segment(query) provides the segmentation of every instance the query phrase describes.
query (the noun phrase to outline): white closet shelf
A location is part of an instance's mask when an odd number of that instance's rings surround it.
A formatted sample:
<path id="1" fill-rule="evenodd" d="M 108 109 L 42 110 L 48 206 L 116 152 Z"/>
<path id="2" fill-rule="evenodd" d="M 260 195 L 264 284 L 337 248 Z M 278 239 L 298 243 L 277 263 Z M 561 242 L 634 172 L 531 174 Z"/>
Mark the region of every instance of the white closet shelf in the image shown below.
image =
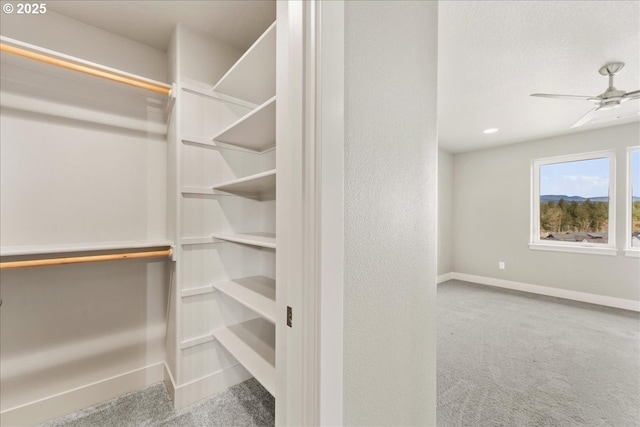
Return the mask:
<path id="1" fill-rule="evenodd" d="M 192 135 L 184 135 L 180 137 L 182 144 L 196 145 L 204 148 L 215 149 L 224 149 L 243 152 L 244 153 L 249 153 L 257 155 L 265 154 L 267 152 L 271 151 L 271 149 L 264 150 L 259 152 L 255 150 L 245 148 L 218 141 L 214 141 L 208 137 L 203 137 Z M 273 150 L 276 147 L 272 147 Z"/>
<path id="2" fill-rule="evenodd" d="M 219 93 L 213 92 L 213 86 L 199 82 L 187 81 L 183 81 L 180 86 L 182 90 L 197 95 L 215 99 L 224 102 L 233 104 L 251 109 L 255 109 L 259 104 L 249 102 Z"/>
<path id="3" fill-rule="evenodd" d="M 227 349 L 264 387 L 268 391 L 275 396 L 275 326 L 262 318 L 258 318 L 214 331 L 213 335 L 223 347 Z"/>
<path id="4" fill-rule="evenodd" d="M 171 89 L 171 85 L 121 70 L 99 64 L 69 55 L 0 35 L 0 41 L 3 46 L 2 61 L 27 68 L 49 73 L 55 70 L 66 75 L 82 78 L 91 78 L 98 81 L 109 82 L 110 87 L 129 88 L 133 90 L 141 91 L 148 97 L 166 101 Z M 19 52 L 26 52 L 30 57 L 19 56 Z"/>
<path id="5" fill-rule="evenodd" d="M 212 188 L 202 187 L 185 186 L 181 187 L 181 194 L 186 195 L 215 195 L 217 194 Z"/>
<path id="6" fill-rule="evenodd" d="M 259 197 L 261 194 L 275 191 L 276 185 L 276 169 L 275 169 L 237 179 L 219 184 L 212 187 L 213 190 L 221 191 L 243 195 L 250 197 Z"/>
<path id="7" fill-rule="evenodd" d="M 267 150 L 275 146 L 275 132 L 276 98 L 274 96 L 254 110 L 240 119 L 212 138 L 212 140 L 260 152 Z"/>
<path id="8" fill-rule="evenodd" d="M 275 299 L 275 280 L 262 276 L 249 277 L 213 283 L 213 287 L 264 317 L 268 321 L 275 324 L 275 314 L 276 310 Z"/>
<path id="9" fill-rule="evenodd" d="M 209 235 L 210 236 L 199 236 L 183 237 L 180 239 L 180 243 L 182 246 L 193 245 L 201 245 L 206 244 L 219 243 L 213 236 Z"/>
<path id="10" fill-rule="evenodd" d="M 222 234 L 215 233 L 211 235 L 212 238 L 237 243 L 268 248 L 276 249 L 276 239 L 274 233 L 267 233 L 258 232 L 254 233 L 242 233 L 228 234 L 220 233 Z"/>
<path id="11" fill-rule="evenodd" d="M 47 245 L 17 246 L 4 246 L 0 248 L 0 256 L 12 256 L 31 255 L 78 252 L 130 249 L 141 249 L 165 247 L 169 247 L 173 245 L 172 241 L 159 239 L 159 240 L 124 241 L 106 242 Z"/>
<path id="12" fill-rule="evenodd" d="M 238 60 L 217 83 L 212 91 L 255 104 L 260 104 L 275 94 L 276 72 L 276 23 L 274 22 Z"/>

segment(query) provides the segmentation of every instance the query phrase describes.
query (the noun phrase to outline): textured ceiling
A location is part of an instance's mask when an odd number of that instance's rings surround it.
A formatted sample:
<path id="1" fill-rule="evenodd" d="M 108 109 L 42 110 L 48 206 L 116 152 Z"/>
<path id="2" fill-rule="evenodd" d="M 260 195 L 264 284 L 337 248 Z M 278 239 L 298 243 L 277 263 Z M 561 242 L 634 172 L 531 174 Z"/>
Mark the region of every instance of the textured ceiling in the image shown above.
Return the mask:
<path id="1" fill-rule="evenodd" d="M 163 51 L 167 48 L 172 31 L 178 22 L 185 23 L 189 28 L 217 39 L 245 51 L 275 19 L 275 0 L 239 1 L 235 0 L 227 1 L 218 0 L 212 1 L 161 1 L 157 0 L 95 1 L 78 0 L 64 1 L 48 1 L 47 6 L 50 10 L 85 23 L 136 41 Z"/>
<path id="2" fill-rule="evenodd" d="M 616 78 L 616 88 L 628 91 L 640 89 L 640 1 L 454 1 L 439 1 L 439 48 L 438 105 L 440 145 L 453 152 L 461 152 L 639 120 L 640 116 L 612 121 L 602 121 L 571 130 L 570 126 L 593 106 L 590 102 L 532 98 L 528 94 L 537 92 L 548 93 L 598 95 L 606 89 L 608 81 L 597 72 L 608 61 L 623 61 L 627 65 Z M 193 29 L 245 50 L 275 18 L 275 0 L 243 1 L 76 1 L 48 1 L 48 9 L 164 51 L 175 23 L 181 22 Z M 618 109 L 600 113 L 598 118 L 631 113 L 640 110 L 640 101 L 629 101 Z M 500 128 L 497 133 L 489 135 L 481 133 L 485 128 Z"/>
<path id="3" fill-rule="evenodd" d="M 639 116 L 622 120 L 598 122 L 571 130 L 570 126 L 593 106 L 590 102 L 529 97 L 535 92 L 586 95 L 598 95 L 606 89 L 608 80 L 597 72 L 600 67 L 610 61 L 623 61 L 627 66 L 616 76 L 615 87 L 628 92 L 640 89 L 640 2 L 589 1 L 445 1 L 439 5 L 439 45 L 438 94 L 439 136 L 441 146 L 454 152 L 461 152 L 594 128 L 621 124 L 640 119 Z M 629 101 L 618 109 L 599 113 L 598 118 L 640 111 L 640 100 Z M 496 134 L 484 135 L 482 131 L 487 128 L 500 128 Z"/>

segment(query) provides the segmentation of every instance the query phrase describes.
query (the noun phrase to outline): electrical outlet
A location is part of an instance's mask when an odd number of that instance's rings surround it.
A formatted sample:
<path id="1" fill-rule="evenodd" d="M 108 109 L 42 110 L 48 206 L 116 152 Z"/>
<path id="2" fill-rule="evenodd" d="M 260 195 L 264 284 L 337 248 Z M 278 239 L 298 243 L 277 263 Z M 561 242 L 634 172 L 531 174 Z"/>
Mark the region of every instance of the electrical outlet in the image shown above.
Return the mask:
<path id="1" fill-rule="evenodd" d="M 507 267 L 505 267 L 505 263 L 504 261 L 500 261 L 499 264 L 499 269 L 503 270 Z"/>

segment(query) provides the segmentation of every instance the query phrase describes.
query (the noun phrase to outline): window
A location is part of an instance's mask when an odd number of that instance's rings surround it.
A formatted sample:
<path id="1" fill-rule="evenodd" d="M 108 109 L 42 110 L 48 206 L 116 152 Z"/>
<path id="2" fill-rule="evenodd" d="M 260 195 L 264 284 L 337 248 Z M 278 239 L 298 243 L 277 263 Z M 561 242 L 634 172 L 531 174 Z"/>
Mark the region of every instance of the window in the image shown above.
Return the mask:
<path id="1" fill-rule="evenodd" d="M 532 167 L 532 209 L 531 226 L 532 232 L 530 248 L 534 249 L 616 255 L 615 240 L 615 153 L 610 151 L 534 160 Z"/>
<path id="2" fill-rule="evenodd" d="M 627 241 L 625 254 L 631 256 L 640 256 L 640 147 L 628 148 L 627 158 L 628 162 L 627 218 L 627 229 L 626 227 Z"/>

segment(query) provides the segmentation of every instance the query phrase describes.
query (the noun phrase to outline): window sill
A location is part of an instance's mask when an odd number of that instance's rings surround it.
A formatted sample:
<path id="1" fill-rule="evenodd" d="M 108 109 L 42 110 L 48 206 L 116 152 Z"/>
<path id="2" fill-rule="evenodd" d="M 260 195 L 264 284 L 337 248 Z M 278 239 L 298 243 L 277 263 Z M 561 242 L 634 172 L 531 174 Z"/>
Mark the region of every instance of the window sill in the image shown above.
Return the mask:
<path id="1" fill-rule="evenodd" d="M 529 248 L 533 250 L 564 252 L 579 253 L 601 255 L 616 256 L 618 252 L 616 248 L 608 247 L 604 247 L 600 248 L 591 246 L 565 245 L 556 245 L 536 243 L 530 243 Z M 634 255 L 628 255 L 631 256 L 636 256 Z"/>
<path id="2" fill-rule="evenodd" d="M 625 249 L 624 252 L 625 256 L 630 257 L 635 257 L 640 258 L 640 249 L 638 248 L 634 248 L 632 249 Z"/>

